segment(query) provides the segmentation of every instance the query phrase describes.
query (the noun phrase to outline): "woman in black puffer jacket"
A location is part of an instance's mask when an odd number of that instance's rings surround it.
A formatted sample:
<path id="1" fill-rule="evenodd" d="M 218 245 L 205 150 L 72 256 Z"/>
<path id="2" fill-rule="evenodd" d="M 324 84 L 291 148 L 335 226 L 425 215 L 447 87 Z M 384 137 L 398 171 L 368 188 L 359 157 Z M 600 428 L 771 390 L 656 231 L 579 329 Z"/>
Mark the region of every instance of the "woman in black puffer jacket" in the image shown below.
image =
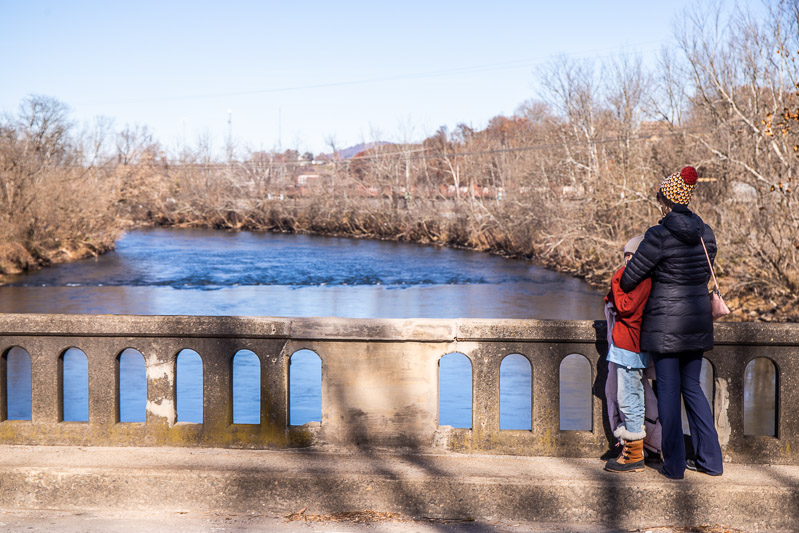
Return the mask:
<path id="1" fill-rule="evenodd" d="M 665 179 L 657 195 L 664 217 L 659 223 L 648 230 L 636 253 L 626 266 L 620 285 L 623 291 L 630 292 L 644 279 L 652 277 L 652 289 L 644 311 L 641 335 L 641 349 L 652 353 L 656 368 L 658 405 L 663 434 L 662 448 L 664 457 L 663 473 L 669 478 L 682 479 L 686 468 L 712 475 L 721 475 L 723 471 L 722 456 L 709 404 L 700 387 L 700 375 L 703 353 L 713 348 L 713 325 L 707 285 L 711 275 L 702 240 L 712 261 L 716 256 L 716 242 L 712 229 L 687 208 L 698 177 L 694 167 L 686 167 Z M 686 463 L 680 404 L 681 392 L 684 400 L 696 460 Z"/>

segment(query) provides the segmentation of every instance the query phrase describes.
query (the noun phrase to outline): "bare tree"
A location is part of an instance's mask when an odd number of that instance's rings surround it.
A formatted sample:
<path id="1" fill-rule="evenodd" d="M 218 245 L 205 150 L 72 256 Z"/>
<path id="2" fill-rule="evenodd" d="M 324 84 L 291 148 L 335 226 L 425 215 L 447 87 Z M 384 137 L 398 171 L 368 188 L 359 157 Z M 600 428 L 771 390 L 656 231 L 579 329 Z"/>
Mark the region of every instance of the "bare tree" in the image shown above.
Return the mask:
<path id="1" fill-rule="evenodd" d="M 725 237 L 747 251 L 732 267 L 738 272 L 738 290 L 753 290 L 782 296 L 799 294 L 799 266 L 797 254 L 796 228 L 799 216 L 790 186 L 796 173 L 799 132 L 795 127 L 798 72 L 795 57 L 799 48 L 799 32 L 797 28 L 798 3 L 794 0 L 786 0 L 768 4 L 764 18 L 743 9 L 726 11 L 718 4 L 685 12 L 679 44 L 691 76 L 693 138 L 705 154 L 706 167 L 719 181 L 712 191 L 723 196 L 724 204 L 716 203 L 716 213 Z"/>

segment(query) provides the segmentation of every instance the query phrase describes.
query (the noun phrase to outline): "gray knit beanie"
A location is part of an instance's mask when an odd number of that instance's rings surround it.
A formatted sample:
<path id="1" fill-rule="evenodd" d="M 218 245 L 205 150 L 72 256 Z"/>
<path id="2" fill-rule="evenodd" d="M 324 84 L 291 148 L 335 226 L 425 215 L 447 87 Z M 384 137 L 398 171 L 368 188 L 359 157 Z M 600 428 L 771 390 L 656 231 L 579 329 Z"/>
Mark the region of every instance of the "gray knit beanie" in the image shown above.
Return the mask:
<path id="1" fill-rule="evenodd" d="M 638 236 L 634 237 L 627 242 L 624 247 L 624 252 L 625 256 L 628 253 L 635 254 L 641 242 L 642 242 L 644 238 L 643 234 Z"/>

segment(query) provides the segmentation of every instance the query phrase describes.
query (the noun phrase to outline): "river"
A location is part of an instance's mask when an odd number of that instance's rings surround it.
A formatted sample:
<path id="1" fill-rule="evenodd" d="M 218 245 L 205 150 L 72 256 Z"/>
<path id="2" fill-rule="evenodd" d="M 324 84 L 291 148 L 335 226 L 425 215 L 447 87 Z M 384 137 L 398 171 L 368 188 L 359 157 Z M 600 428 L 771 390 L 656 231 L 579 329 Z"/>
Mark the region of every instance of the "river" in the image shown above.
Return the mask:
<path id="1" fill-rule="evenodd" d="M 520 261 L 479 253 L 433 246 L 316 236 L 187 229 L 149 229 L 130 232 L 118 241 L 115 251 L 96 258 L 60 265 L 10 279 L 0 290 L 0 311 L 8 313 L 87 313 L 96 314 L 310 316 L 332 316 L 358 318 L 460 318 L 602 319 L 602 294 L 582 281 Z M 463 427 L 471 426 L 471 369 L 455 356 L 442 358 L 440 423 Z M 320 418 L 319 382 L 322 374 L 316 354 L 302 352 L 292 357 L 290 422 L 299 424 Z M 506 392 L 501 398 L 501 426 L 506 429 L 526 429 L 530 423 L 530 369 L 525 359 L 509 357 L 500 372 Z M 585 383 L 591 379 L 591 369 L 577 360 L 569 361 L 565 381 L 563 429 L 590 428 L 590 413 L 586 411 Z M 178 357 L 178 421 L 201 422 L 202 418 L 200 358 L 194 354 Z M 65 354 L 65 420 L 88 420 L 85 356 L 76 349 Z M 137 400 L 123 401 L 122 420 L 143 421 L 145 380 L 139 355 L 126 353 L 121 362 L 121 393 Z M 9 418 L 30 419 L 30 402 L 13 398 L 31 388 L 29 364 L 16 347 L 8 356 Z M 234 422 L 257 422 L 259 403 L 256 386 L 252 395 L 234 390 Z M 258 361 L 254 353 L 234 359 L 234 375 L 250 376 Z"/>
<path id="2" fill-rule="evenodd" d="M 185 229 L 154 229 L 131 232 L 118 241 L 115 251 L 93 259 L 68 263 L 11 279 L 2 289 L 0 311 L 34 313 L 186 314 L 195 315 L 322 316 L 365 318 L 501 318 L 594 319 L 602 317 L 601 294 L 581 281 L 520 261 L 480 253 L 430 246 L 315 236 Z"/>

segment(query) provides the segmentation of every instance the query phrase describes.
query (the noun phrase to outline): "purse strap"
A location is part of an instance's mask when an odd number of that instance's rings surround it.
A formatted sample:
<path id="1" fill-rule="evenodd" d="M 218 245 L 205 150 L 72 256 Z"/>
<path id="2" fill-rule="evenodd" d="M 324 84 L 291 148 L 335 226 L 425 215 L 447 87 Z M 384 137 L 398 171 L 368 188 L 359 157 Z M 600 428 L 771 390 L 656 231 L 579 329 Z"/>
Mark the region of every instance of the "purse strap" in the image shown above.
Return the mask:
<path id="1" fill-rule="evenodd" d="M 713 279 L 715 287 L 715 290 L 720 292 L 719 288 L 714 271 L 713 267 L 711 262 L 703 239 L 700 237 L 701 242 L 708 262 Z"/>

